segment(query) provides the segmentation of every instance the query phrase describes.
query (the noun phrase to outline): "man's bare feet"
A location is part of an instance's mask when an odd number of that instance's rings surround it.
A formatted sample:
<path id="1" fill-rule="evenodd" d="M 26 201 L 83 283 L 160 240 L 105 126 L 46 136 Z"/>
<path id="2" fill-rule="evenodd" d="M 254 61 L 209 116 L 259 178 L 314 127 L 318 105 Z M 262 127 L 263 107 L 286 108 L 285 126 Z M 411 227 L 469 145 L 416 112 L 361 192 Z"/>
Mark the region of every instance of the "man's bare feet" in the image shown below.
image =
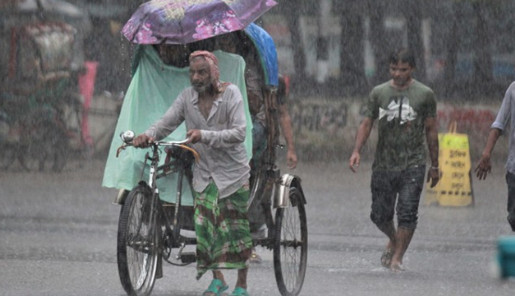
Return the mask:
<path id="1" fill-rule="evenodd" d="M 383 252 L 381 258 L 381 263 L 383 267 L 388 268 L 390 267 L 391 261 L 393 254 L 393 250 L 390 248 L 386 248 Z"/>
<path id="2" fill-rule="evenodd" d="M 402 263 L 394 262 L 396 263 L 392 262 L 390 265 L 390 270 L 395 271 L 393 272 L 397 272 L 404 271 L 404 267 L 403 267 Z"/>

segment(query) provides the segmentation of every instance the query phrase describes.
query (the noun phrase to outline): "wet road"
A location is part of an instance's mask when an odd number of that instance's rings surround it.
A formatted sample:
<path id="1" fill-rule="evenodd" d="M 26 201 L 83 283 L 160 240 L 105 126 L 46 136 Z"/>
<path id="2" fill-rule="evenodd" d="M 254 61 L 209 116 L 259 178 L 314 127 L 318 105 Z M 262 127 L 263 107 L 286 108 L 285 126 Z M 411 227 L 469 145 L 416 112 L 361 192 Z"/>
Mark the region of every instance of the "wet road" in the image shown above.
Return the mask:
<path id="1" fill-rule="evenodd" d="M 380 266 L 379 259 L 386 240 L 369 220 L 369 196 L 370 164 L 363 164 L 358 174 L 351 174 L 344 163 L 301 164 L 294 173 L 301 176 L 308 201 L 307 209 L 309 232 L 308 268 L 302 295 L 479 295 L 513 295 L 515 291 L 515 280 L 500 281 L 493 276 L 492 264 L 496 249 L 496 241 L 499 235 L 512 235 L 505 218 L 506 194 L 502 164 L 498 164 L 486 182 L 474 180 L 475 206 L 464 208 L 447 208 L 421 205 L 419 226 L 404 260 L 406 271 L 394 274 Z M 116 235 L 119 206 L 111 203 L 117 191 L 100 187 L 103 170 L 102 161 L 93 161 L 80 168 L 71 165 L 61 174 L 26 173 L 15 170 L 8 173 L 0 172 L 0 295 L 64 295 L 125 295 L 118 278 L 116 263 Z M 199 281 L 195 281 L 195 266 L 177 267 L 165 265 L 164 278 L 157 281 L 153 295 L 200 295 L 211 280 L 206 276 Z M 259 265 L 252 265 L 249 274 L 249 291 L 251 295 L 279 295 L 275 282 L 270 251 L 259 250 L 265 261 Z M 236 272 L 228 272 L 227 277 L 232 288 Z"/>

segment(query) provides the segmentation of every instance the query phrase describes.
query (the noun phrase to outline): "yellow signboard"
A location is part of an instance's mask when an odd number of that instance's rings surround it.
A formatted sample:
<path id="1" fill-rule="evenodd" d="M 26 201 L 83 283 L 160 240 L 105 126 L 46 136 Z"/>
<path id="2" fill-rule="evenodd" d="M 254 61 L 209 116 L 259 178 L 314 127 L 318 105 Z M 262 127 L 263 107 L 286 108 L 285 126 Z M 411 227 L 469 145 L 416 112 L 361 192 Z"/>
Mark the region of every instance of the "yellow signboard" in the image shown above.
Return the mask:
<path id="1" fill-rule="evenodd" d="M 426 184 L 425 204 L 431 204 L 437 203 L 442 206 L 472 206 L 474 201 L 473 196 L 471 174 L 471 166 L 468 136 L 465 134 L 451 132 L 449 133 L 439 134 L 439 165 L 442 175 L 440 181 L 435 187 L 431 188 Z"/>

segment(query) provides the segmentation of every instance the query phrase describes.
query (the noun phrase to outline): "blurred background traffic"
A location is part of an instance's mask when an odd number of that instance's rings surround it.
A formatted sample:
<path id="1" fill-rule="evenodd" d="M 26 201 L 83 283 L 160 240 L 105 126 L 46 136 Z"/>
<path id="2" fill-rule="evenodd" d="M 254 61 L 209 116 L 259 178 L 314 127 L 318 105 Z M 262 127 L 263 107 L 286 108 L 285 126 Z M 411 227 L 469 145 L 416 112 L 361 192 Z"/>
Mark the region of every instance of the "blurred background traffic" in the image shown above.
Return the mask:
<path id="1" fill-rule="evenodd" d="M 484 1 L 464 0 L 369 0 L 365 1 L 345 0 L 277 0 L 278 4 L 256 22 L 274 37 L 278 56 L 279 72 L 289 78 L 291 110 L 300 157 L 305 160 L 324 158 L 346 158 L 360 116 L 361 102 L 373 85 L 388 79 L 387 57 L 391 50 L 403 46 L 412 48 L 418 56 L 415 78 L 431 86 L 436 92 L 439 102 L 440 129 L 445 131 L 449 122 L 457 120 L 459 131 L 470 134 L 476 130 L 471 143 L 481 145 L 506 88 L 515 77 L 515 41 L 510 34 L 515 28 L 515 2 L 507 0 Z M 144 0 L 1 0 L 0 5 L 0 84 L 1 88 L 0 133 L 4 139 L 9 138 L 7 126 L 18 119 L 19 129 L 28 128 L 25 120 L 19 121 L 20 105 L 48 103 L 48 99 L 26 99 L 41 89 L 41 82 L 66 78 L 66 86 L 45 84 L 43 97 L 60 96 L 64 93 L 76 93 L 81 106 L 78 110 L 76 99 L 67 99 L 67 110 L 56 111 L 68 127 L 62 132 L 76 140 L 75 145 L 81 153 L 103 155 L 107 149 L 116 123 L 117 113 L 131 79 L 131 62 L 135 46 L 121 36 L 120 29 Z M 69 26 L 39 26 L 45 23 L 63 23 Z M 64 105 L 62 101 L 53 101 L 53 108 Z M 45 30 L 59 31 L 52 38 Z M 480 148 L 471 147 L 473 158 Z M 73 135 L 75 129 L 80 129 L 83 135 Z"/>

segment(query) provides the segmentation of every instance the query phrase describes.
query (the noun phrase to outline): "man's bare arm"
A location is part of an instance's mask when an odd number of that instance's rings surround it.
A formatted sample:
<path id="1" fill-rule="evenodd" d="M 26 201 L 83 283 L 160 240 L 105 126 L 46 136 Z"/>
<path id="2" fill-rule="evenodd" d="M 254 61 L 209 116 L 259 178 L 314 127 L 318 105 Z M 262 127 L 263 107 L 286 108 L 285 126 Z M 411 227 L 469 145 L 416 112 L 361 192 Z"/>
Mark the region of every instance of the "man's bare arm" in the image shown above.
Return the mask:
<path id="1" fill-rule="evenodd" d="M 496 128 L 492 128 L 489 133 L 488 139 L 484 149 L 481 156 L 480 160 L 475 169 L 476 175 L 480 180 L 484 180 L 491 171 L 491 155 L 497 141 L 501 134 L 501 130 Z"/>
<path id="2" fill-rule="evenodd" d="M 439 152 L 438 131 L 436 118 L 432 117 L 428 117 L 425 121 L 425 125 L 426 139 L 430 158 L 431 166 L 428 172 L 427 179 L 428 182 L 431 181 L 430 187 L 434 187 L 438 183 L 440 178 L 440 174 L 438 158 Z"/>
<path id="3" fill-rule="evenodd" d="M 285 140 L 287 147 L 287 164 L 290 169 L 296 168 L 297 162 L 297 157 L 295 149 L 291 119 L 287 108 L 288 108 L 286 104 L 279 104 L 279 121 L 281 129 L 282 134 Z"/>
<path id="4" fill-rule="evenodd" d="M 360 153 L 363 146 L 369 137 L 373 126 L 374 119 L 367 117 L 362 120 L 358 129 L 356 137 L 353 151 L 349 160 L 349 168 L 355 173 L 358 166 L 359 168 L 360 160 Z"/>

